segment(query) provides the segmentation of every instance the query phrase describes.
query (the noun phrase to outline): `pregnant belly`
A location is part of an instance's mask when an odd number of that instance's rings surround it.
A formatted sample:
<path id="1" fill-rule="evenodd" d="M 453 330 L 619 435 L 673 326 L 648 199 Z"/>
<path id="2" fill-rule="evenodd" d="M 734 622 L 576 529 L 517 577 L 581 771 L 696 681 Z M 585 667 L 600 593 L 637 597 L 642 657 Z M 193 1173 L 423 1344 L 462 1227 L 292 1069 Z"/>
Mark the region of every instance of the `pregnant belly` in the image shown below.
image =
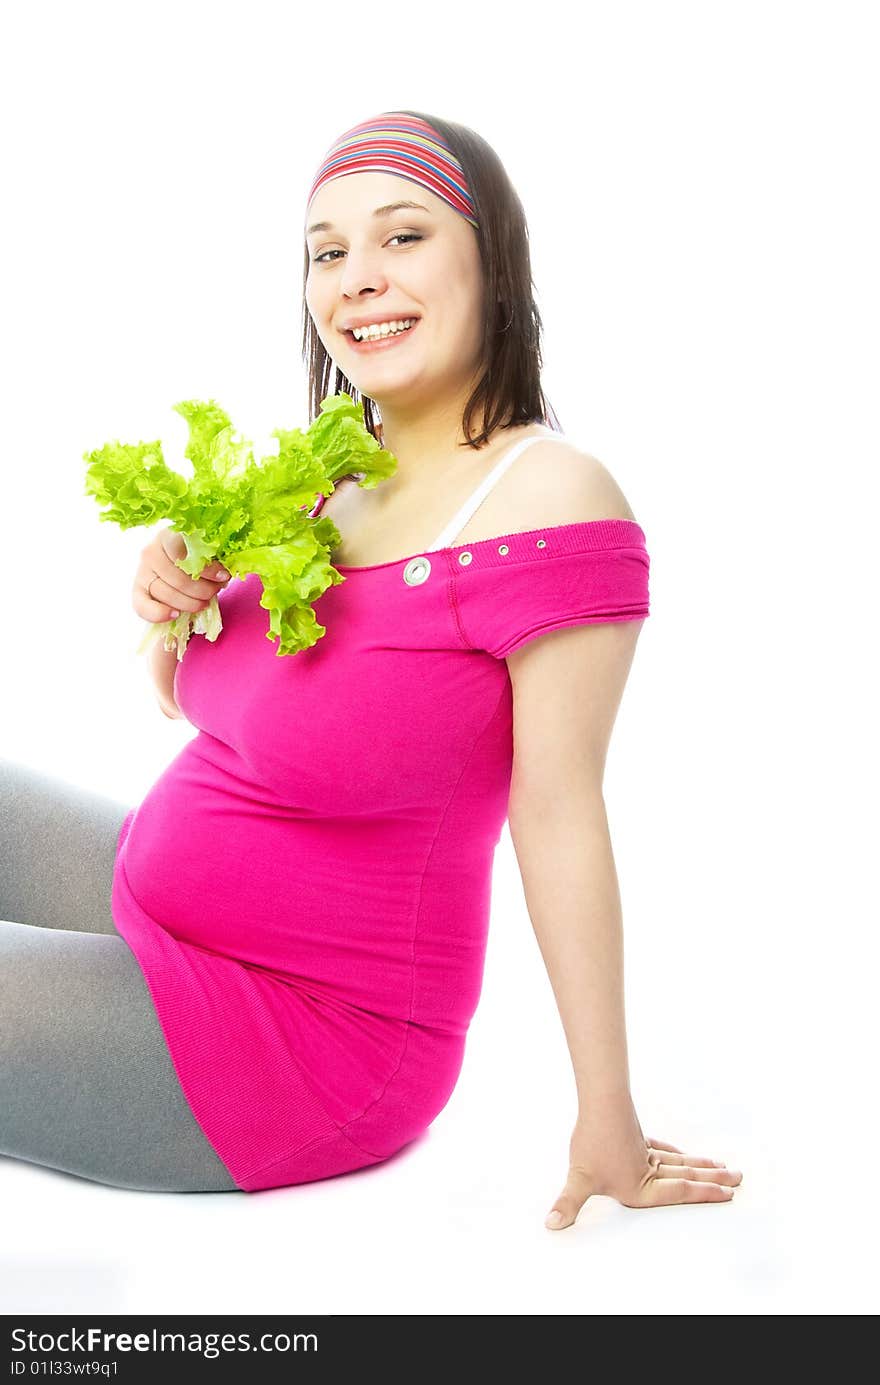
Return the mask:
<path id="1" fill-rule="evenodd" d="M 436 820 L 321 816 L 278 801 L 246 776 L 246 766 L 220 742 L 195 739 L 173 760 L 139 805 L 118 863 L 140 908 L 174 938 L 261 970 L 318 1004 L 341 1006 L 356 1019 L 375 1016 L 463 1036 L 475 1010 L 481 989 L 491 891 L 491 855 L 465 868 L 460 859 L 465 846 L 459 829 L 451 846 L 440 850 Z"/>
<path id="2" fill-rule="evenodd" d="M 184 749 L 141 800 L 121 858 L 127 882 L 140 907 L 175 938 L 265 970 L 314 997 L 339 1000 L 379 1015 L 410 1020 L 413 994 L 413 938 L 419 906 L 420 873 L 412 868 L 388 868 L 388 842 L 377 836 L 379 829 L 364 823 L 303 819 L 292 808 L 257 797 L 258 789 Z"/>

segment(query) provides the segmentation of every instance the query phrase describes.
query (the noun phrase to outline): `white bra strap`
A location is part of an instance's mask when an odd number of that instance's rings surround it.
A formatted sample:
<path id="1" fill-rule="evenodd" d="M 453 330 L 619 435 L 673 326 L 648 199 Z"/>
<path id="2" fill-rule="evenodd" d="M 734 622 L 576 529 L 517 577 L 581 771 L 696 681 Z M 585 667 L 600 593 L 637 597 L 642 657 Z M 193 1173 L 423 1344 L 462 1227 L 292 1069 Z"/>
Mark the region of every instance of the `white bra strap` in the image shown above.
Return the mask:
<path id="1" fill-rule="evenodd" d="M 452 541 L 456 538 L 517 456 L 531 443 L 549 441 L 564 442 L 568 439 L 556 434 L 529 437 L 520 441 L 505 453 L 464 503 L 430 546 L 425 552 L 429 552 L 453 545 Z"/>

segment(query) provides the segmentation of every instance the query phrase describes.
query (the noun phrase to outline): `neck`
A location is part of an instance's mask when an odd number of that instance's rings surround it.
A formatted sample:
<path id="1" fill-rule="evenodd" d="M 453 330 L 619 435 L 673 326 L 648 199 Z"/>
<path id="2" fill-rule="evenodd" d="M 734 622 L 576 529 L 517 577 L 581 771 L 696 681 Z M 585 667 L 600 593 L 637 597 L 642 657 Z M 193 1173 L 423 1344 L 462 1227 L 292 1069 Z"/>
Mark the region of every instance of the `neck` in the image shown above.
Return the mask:
<path id="1" fill-rule="evenodd" d="M 379 404 L 382 420 L 379 436 L 382 447 L 397 458 L 397 471 L 382 486 L 386 494 L 407 490 L 453 468 L 466 472 L 478 457 L 482 462 L 486 455 L 487 443 L 475 448 L 466 441 L 462 423 L 466 397 L 461 396 L 446 401 L 434 399 L 426 406 L 412 407 L 391 402 Z M 478 413 L 476 432 L 480 425 Z"/>

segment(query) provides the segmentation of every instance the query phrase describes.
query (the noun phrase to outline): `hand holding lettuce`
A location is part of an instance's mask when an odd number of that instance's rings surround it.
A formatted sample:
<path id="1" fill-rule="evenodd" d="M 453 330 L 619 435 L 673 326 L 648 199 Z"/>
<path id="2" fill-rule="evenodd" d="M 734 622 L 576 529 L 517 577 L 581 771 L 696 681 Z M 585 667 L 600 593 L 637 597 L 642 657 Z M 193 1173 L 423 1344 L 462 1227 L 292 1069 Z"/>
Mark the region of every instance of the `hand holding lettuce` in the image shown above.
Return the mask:
<path id="1" fill-rule="evenodd" d="M 306 431 L 278 429 L 279 453 L 255 463 L 248 441 L 235 439 L 230 419 L 215 401 L 186 401 L 173 406 L 189 423 L 190 437 L 184 453 L 194 468 L 189 480 L 165 464 L 160 442 L 125 444 L 115 441 L 83 456 L 88 465 L 85 492 L 107 507 L 98 517 L 126 528 L 151 525 L 164 518 L 185 538 L 186 555 L 177 565 L 195 579 L 212 563 L 222 564 L 234 579 L 258 572 L 264 588 L 260 604 L 269 611 L 268 640 L 278 640 L 278 657 L 311 647 L 326 632 L 316 619 L 311 605 L 328 587 L 346 580 L 330 563 L 329 554 L 342 538 L 330 517 L 307 515 L 319 494 L 329 495 L 343 476 L 364 473 L 358 484 L 369 490 L 394 473 L 398 462 L 382 448 L 364 424 L 363 407 L 344 392 L 322 400 L 320 413 Z M 151 625 L 137 652 L 143 653 L 159 638 L 182 659 L 191 633 L 215 640 L 223 626 L 216 596 L 205 610 Z"/>

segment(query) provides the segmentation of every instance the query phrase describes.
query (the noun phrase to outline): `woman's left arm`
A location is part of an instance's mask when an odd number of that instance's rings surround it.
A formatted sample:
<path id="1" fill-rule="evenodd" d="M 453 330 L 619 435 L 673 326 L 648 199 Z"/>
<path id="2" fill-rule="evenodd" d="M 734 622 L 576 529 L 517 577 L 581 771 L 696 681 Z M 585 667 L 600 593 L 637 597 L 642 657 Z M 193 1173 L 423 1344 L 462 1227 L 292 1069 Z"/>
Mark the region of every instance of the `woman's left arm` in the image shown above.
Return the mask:
<path id="1" fill-rule="evenodd" d="M 514 696 L 514 753 L 508 819 L 530 917 L 555 996 L 570 1053 L 577 1091 L 578 1117 L 570 1143 L 568 1178 L 545 1223 L 555 1229 L 570 1225 L 591 1193 L 610 1195 L 628 1207 L 642 1207 L 684 1202 L 729 1200 L 742 1175 L 709 1158 L 688 1156 L 674 1146 L 644 1137 L 631 1099 L 624 1003 L 624 955 L 621 901 L 602 789 L 608 745 L 643 623 L 642 619 L 580 625 L 540 635 L 506 657 Z"/>

